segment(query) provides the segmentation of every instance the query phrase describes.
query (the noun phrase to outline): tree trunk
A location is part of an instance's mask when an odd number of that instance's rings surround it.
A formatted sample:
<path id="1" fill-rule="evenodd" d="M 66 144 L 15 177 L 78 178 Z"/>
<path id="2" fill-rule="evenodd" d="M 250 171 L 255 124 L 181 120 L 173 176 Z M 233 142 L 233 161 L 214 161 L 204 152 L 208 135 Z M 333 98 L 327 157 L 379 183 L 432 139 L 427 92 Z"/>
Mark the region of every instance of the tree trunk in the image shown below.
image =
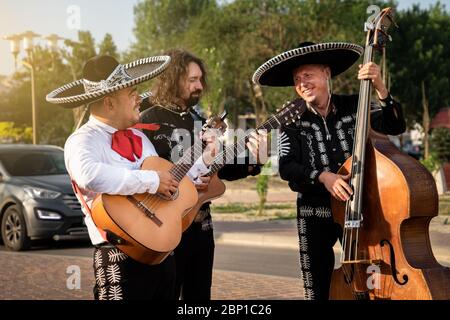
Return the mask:
<path id="1" fill-rule="evenodd" d="M 424 81 L 423 80 L 421 84 L 422 86 L 423 108 L 423 118 L 424 138 L 424 157 L 426 160 L 429 156 L 429 127 L 430 123 L 429 114 L 428 103 L 426 98 Z"/>
<path id="2" fill-rule="evenodd" d="M 79 119 L 86 113 L 82 112 L 85 110 L 85 105 L 78 107 L 72 109 L 73 116 L 74 122 L 73 130 L 71 131 L 75 131 L 80 127 L 82 119 Z M 75 69 L 72 62 L 69 61 L 69 63 L 71 70 L 73 81 L 76 81 L 77 79 Z"/>
<path id="3" fill-rule="evenodd" d="M 250 89 L 250 93 L 252 104 L 254 108 L 255 120 L 255 126 L 258 127 L 260 122 L 260 115 L 259 108 L 255 91 L 253 86 L 251 80 L 248 81 Z"/>

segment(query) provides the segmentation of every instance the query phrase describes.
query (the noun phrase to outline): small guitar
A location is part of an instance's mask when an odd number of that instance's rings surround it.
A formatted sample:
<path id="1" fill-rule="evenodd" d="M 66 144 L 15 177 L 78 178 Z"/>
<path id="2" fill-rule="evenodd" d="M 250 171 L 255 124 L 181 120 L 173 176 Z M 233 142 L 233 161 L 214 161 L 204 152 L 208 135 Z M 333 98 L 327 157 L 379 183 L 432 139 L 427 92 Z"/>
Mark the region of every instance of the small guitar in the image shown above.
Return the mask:
<path id="1" fill-rule="evenodd" d="M 174 164 L 160 157 L 149 157 L 144 160 L 140 170 L 168 170 L 179 183 L 178 191 L 169 198 L 163 195 L 146 193 L 125 196 L 119 195 L 101 194 L 94 199 L 92 206 L 92 218 L 96 226 L 106 232 L 109 241 L 130 257 L 139 262 L 151 265 L 161 263 L 179 243 L 181 239 L 182 229 L 182 218 L 186 211 L 195 205 L 198 200 L 197 190 L 192 182 L 186 175 L 196 160 L 202 156 L 202 147 L 193 146 L 186 151 L 181 159 Z M 223 128 L 223 123 L 226 113 L 208 120 L 202 129 L 203 134 L 209 128 Z"/>
<path id="2" fill-rule="evenodd" d="M 194 220 L 203 204 L 219 197 L 224 193 L 226 188 L 224 183 L 218 178 L 217 173 L 226 163 L 226 155 L 229 154 L 233 155 L 236 150 L 244 150 L 249 137 L 247 134 L 245 137 L 239 140 L 236 144 L 229 146 L 222 152 L 216 156 L 208 174 L 211 178 L 211 179 L 206 190 L 198 190 L 198 200 L 194 207 L 187 212 L 183 217 L 182 224 L 183 232 L 189 227 Z M 306 106 L 301 99 L 296 99 L 291 102 L 287 102 L 276 114 L 271 117 L 255 130 L 267 130 L 269 133 L 272 129 L 276 129 L 283 125 L 287 125 L 299 119 L 306 109 Z"/>

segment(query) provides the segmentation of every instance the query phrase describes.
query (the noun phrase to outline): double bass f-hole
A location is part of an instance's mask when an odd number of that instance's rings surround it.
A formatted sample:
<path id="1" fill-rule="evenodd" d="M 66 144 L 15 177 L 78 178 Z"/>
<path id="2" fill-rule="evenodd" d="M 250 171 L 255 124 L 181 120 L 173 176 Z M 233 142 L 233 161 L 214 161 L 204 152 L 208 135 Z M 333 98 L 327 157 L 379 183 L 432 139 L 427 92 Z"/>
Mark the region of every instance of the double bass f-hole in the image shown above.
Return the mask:
<path id="1" fill-rule="evenodd" d="M 390 259 L 390 265 L 392 276 L 393 277 L 395 282 L 400 285 L 405 285 L 408 281 L 408 276 L 405 274 L 402 276 L 403 282 L 400 281 L 397 276 L 396 263 L 395 253 L 394 249 L 392 245 L 388 240 L 384 239 L 380 241 L 380 246 L 383 247 L 386 243 L 389 247 Z"/>

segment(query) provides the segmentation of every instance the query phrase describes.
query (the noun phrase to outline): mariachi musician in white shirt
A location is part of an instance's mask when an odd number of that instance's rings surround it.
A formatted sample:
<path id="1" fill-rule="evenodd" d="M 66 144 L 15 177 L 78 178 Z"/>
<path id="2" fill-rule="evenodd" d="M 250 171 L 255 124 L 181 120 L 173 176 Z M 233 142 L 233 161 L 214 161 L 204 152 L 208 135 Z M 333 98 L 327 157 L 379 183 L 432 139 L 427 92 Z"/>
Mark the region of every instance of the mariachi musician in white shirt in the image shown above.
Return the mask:
<path id="1" fill-rule="evenodd" d="M 94 258 L 95 283 L 94 290 L 94 298 L 101 300 L 124 299 L 174 299 L 175 271 L 174 256 L 169 256 L 162 263 L 155 265 L 143 264 L 129 257 L 114 246 L 95 225 L 89 213 L 92 202 L 96 195 L 103 193 L 123 195 L 131 195 L 139 193 L 158 193 L 168 196 L 177 190 L 178 183 L 168 171 L 139 170 L 146 157 L 157 156 L 155 149 L 144 133 L 131 127 L 135 126 L 139 120 L 139 110 L 141 99 L 136 89 L 136 85 L 155 77 L 165 70 L 170 61 L 169 56 L 160 56 L 141 59 L 125 65 L 119 64 L 117 60 L 109 56 L 98 56 L 86 61 L 83 72 L 83 79 L 70 83 L 55 90 L 46 96 L 48 101 L 70 109 L 85 104 L 89 105 L 90 115 L 89 121 L 72 134 L 67 140 L 65 146 L 65 160 L 66 166 L 82 203 L 90 238 L 95 247 Z M 213 160 L 214 150 L 216 143 L 209 143 L 202 157 L 197 160 L 187 174 L 192 181 L 209 171 L 204 161 Z M 139 127 L 150 130 L 156 129 L 157 125 L 150 124 Z"/>

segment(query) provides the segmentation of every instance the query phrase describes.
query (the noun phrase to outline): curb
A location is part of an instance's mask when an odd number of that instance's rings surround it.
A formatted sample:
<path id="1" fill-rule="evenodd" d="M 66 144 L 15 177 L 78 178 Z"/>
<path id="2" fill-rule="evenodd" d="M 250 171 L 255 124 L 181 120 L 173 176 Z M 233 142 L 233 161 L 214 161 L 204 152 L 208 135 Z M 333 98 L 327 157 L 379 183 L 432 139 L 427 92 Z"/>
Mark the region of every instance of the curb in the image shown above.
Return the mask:
<path id="1" fill-rule="evenodd" d="M 298 239 L 294 236 L 288 236 L 261 234 L 245 233 L 223 232 L 215 232 L 215 244 L 250 246 L 272 248 L 285 249 L 298 251 L 299 249 Z M 446 245 L 433 245 L 432 249 L 434 256 L 442 266 L 450 267 L 450 246 Z M 335 253 L 340 253 L 340 247 L 338 243 L 334 247 Z"/>
<path id="2" fill-rule="evenodd" d="M 290 236 L 279 236 L 263 234 L 241 233 L 221 232 L 215 232 L 215 240 L 216 244 L 244 245 L 263 247 L 277 248 L 284 249 L 291 249 L 298 250 L 298 242 L 297 238 Z"/>

